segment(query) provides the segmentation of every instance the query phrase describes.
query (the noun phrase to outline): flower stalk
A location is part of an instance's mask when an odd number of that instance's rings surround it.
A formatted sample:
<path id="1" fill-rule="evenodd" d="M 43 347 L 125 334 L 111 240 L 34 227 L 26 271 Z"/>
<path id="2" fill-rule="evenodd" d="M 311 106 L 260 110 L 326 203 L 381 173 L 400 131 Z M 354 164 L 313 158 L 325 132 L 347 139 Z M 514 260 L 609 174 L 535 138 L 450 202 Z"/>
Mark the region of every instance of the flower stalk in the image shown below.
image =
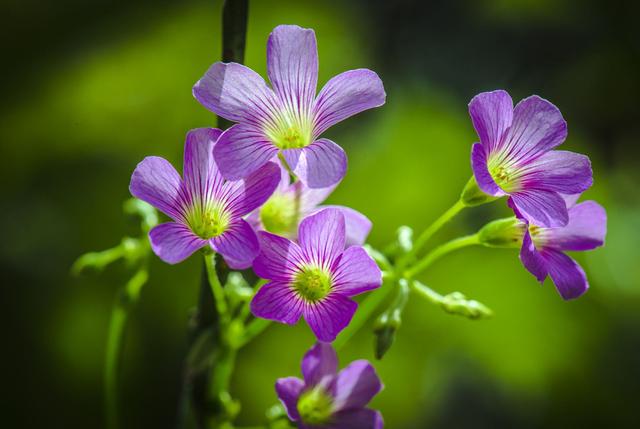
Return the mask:
<path id="1" fill-rule="evenodd" d="M 454 251 L 468 246 L 480 244 L 477 233 L 467 236 L 459 237 L 437 247 L 430 252 L 409 269 L 404 272 L 404 278 L 411 279 L 428 267 L 443 256 Z"/>
<path id="2" fill-rule="evenodd" d="M 414 242 L 411 248 L 400 260 L 397 268 L 402 269 L 409 264 L 426 243 L 445 225 L 467 206 L 459 199 L 456 203 L 447 210 L 428 227 L 422 232 Z"/>

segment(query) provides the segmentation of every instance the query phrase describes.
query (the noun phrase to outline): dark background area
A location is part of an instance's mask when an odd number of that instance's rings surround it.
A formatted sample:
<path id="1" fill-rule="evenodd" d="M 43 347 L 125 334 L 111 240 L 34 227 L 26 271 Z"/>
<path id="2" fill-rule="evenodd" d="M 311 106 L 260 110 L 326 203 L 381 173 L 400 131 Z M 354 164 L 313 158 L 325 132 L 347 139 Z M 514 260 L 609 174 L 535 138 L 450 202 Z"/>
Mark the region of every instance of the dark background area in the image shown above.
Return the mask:
<path id="1" fill-rule="evenodd" d="M 344 70 L 366 66 L 380 73 L 388 93 L 387 105 L 334 127 L 326 134 L 348 150 L 351 170 L 329 201 L 358 208 L 375 222 L 370 243 L 380 248 L 391 240 L 399 223 L 422 229 L 455 200 L 470 174 L 469 150 L 476 138 L 465 107 L 475 93 L 500 88 L 508 90 L 516 101 L 535 92 L 559 106 L 570 127 L 565 148 L 590 155 L 596 183 L 584 198 L 597 199 L 609 212 L 607 247 L 577 257 L 589 275 L 592 290 L 575 302 L 562 302 L 549 281 L 541 288 L 519 263 L 516 252 L 468 248 L 440 262 L 421 279 L 443 293 L 459 290 L 494 309 L 494 319 L 473 322 L 450 315 L 412 296 L 396 343 L 383 361 L 375 363 L 387 387 L 372 404 L 383 411 L 388 428 L 634 428 L 640 425 L 636 404 L 640 403 L 640 231 L 640 125 L 637 104 L 640 93 L 640 5 L 633 1 L 508 0 L 420 1 L 253 1 L 250 11 L 246 64 L 265 76 L 265 44 L 270 30 L 278 24 L 293 23 L 316 29 L 320 55 L 320 84 Z M 110 308 L 117 290 L 130 274 L 124 264 L 74 279 L 69 267 L 80 254 L 113 246 L 126 234 L 137 234 L 136 225 L 121 213 L 131 172 L 141 157 L 152 154 L 166 157 L 179 167 L 186 130 L 215 124 L 215 117 L 191 98 L 191 86 L 220 55 L 220 1 L 6 1 L 0 5 L 2 58 L 0 121 L 2 200 L 0 218 L 3 325 L 3 427 L 103 427 L 102 366 Z M 129 323 L 123 368 L 123 407 L 126 427 L 174 428 L 189 312 L 196 301 L 200 262 L 193 258 L 175 267 L 153 259 L 150 278 Z M 265 409 L 277 401 L 272 386 L 277 377 L 299 374 L 299 359 L 313 341 L 306 326 L 274 326 L 241 353 L 232 392 L 243 401 L 242 424 L 260 423 Z M 490 219 L 509 213 L 503 202 L 465 212 L 439 238 L 473 231 Z M 343 365 L 356 358 L 373 359 L 371 333 L 363 329 L 340 356 Z"/>

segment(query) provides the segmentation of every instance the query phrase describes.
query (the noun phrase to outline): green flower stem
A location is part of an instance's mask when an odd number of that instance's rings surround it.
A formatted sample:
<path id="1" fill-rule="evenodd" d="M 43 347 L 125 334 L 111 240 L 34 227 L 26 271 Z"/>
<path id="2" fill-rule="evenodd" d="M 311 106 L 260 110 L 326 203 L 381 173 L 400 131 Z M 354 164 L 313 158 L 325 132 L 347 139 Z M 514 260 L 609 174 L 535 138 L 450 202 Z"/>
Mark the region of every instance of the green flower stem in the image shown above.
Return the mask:
<path id="1" fill-rule="evenodd" d="M 271 325 L 271 321 L 266 319 L 259 318 L 255 318 L 248 323 L 244 331 L 242 338 L 239 343 L 238 347 L 242 347 L 248 343 L 261 333 L 267 328 Z"/>
<path id="2" fill-rule="evenodd" d="M 122 353 L 122 346 L 126 324 L 129 314 L 130 309 L 134 306 L 138 299 L 141 289 L 148 279 L 148 272 L 145 264 L 138 270 L 119 293 L 113 307 L 109 327 L 106 349 L 106 353 L 104 373 L 105 381 L 105 407 L 107 414 L 107 428 L 114 429 L 119 427 L 118 396 L 118 377 Z"/>
<path id="3" fill-rule="evenodd" d="M 383 273 L 383 281 L 382 285 L 379 289 L 367 294 L 360 304 L 351 322 L 339 335 L 333 344 L 336 350 L 340 350 L 348 341 L 365 323 L 369 319 L 371 315 L 379 306 L 396 286 L 396 279 L 391 275 L 387 273 Z"/>
<path id="4" fill-rule="evenodd" d="M 208 281 L 215 303 L 220 323 L 223 331 L 229 323 L 229 318 L 228 307 L 226 297 L 216 269 L 216 253 L 208 251 L 204 253 L 204 260 L 206 268 Z"/>
<path id="5" fill-rule="evenodd" d="M 430 252 L 423 258 L 410 268 L 404 272 L 404 277 L 410 279 L 414 277 L 440 258 L 449 253 L 464 247 L 480 244 L 477 234 L 475 234 L 457 238 L 437 247 Z"/>
<path id="6" fill-rule="evenodd" d="M 426 229 L 420 235 L 414 242 L 412 249 L 399 261 L 398 268 L 403 269 L 411 260 L 433 236 L 440 229 L 466 207 L 462 200 L 458 200 L 457 202 L 438 218 Z"/>

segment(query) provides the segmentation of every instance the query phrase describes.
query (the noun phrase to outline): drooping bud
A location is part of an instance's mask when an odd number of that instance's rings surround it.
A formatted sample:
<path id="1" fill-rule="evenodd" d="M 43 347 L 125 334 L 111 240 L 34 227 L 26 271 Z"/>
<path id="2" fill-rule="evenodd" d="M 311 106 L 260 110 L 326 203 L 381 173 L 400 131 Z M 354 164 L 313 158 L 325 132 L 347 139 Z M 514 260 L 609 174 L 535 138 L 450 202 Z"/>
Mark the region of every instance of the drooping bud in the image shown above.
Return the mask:
<path id="1" fill-rule="evenodd" d="M 381 359 L 391 347 L 395 339 L 396 332 L 400 328 L 402 312 L 408 299 L 409 289 L 408 282 L 404 279 L 400 279 L 398 286 L 398 293 L 389 307 L 379 316 L 374 325 L 375 343 L 375 355 L 377 359 Z"/>
<path id="2" fill-rule="evenodd" d="M 472 176 L 465 186 L 461 194 L 460 200 L 465 206 L 470 207 L 477 206 L 494 201 L 498 198 L 485 193 L 480 189 L 478 185 L 474 176 Z"/>
<path id="3" fill-rule="evenodd" d="M 482 227 L 478 233 L 478 239 L 481 244 L 488 247 L 509 248 L 519 248 L 521 247 L 526 227 L 525 223 L 515 217 L 510 217 L 496 220 L 491 222 Z"/>

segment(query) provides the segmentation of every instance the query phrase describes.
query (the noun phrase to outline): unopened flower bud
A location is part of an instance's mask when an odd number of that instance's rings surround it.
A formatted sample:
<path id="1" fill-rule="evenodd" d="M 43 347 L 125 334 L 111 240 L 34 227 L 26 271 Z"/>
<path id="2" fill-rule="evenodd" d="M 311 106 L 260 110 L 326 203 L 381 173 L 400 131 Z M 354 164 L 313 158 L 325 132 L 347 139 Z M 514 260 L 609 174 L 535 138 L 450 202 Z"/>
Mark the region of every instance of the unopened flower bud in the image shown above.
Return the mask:
<path id="1" fill-rule="evenodd" d="M 375 343 L 375 355 L 377 359 L 381 359 L 390 348 L 395 340 L 395 335 L 401 324 L 401 320 L 402 312 L 407 301 L 409 292 L 409 288 L 407 283 L 404 279 L 399 282 L 398 289 L 398 293 L 388 309 L 379 316 L 374 325 Z"/>
<path id="2" fill-rule="evenodd" d="M 413 246 L 413 231 L 411 227 L 405 226 L 400 226 L 397 231 L 397 241 L 401 250 L 406 253 L 412 250 Z"/>
<path id="3" fill-rule="evenodd" d="M 441 303 L 443 309 L 450 313 L 464 316 L 473 319 L 487 318 L 492 316 L 493 312 L 483 304 L 475 300 L 468 300 L 465 295 L 459 292 L 454 292 L 443 297 Z"/>

